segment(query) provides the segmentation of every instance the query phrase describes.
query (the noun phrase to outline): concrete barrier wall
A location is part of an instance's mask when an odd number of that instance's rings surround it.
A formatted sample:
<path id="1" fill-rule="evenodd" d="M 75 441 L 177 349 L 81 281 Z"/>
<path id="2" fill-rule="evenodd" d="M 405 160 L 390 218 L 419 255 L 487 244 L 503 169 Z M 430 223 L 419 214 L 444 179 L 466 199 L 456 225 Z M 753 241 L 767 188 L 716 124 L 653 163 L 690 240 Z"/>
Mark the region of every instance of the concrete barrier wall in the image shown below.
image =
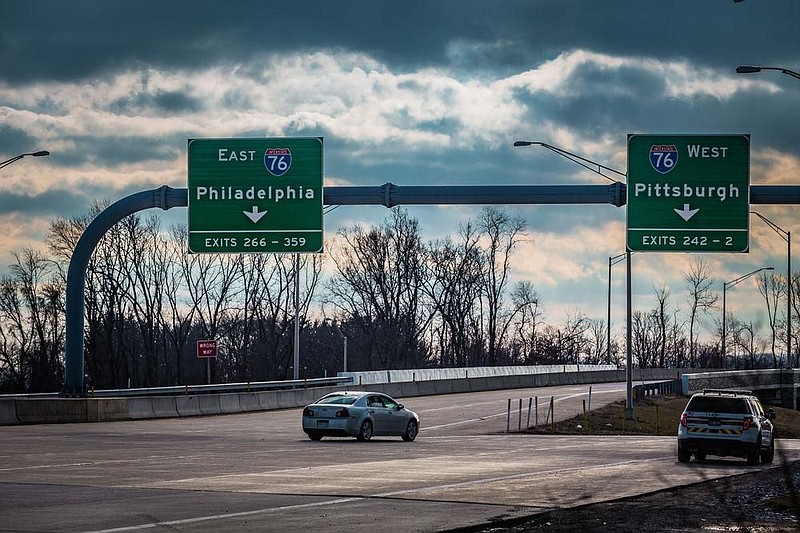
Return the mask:
<path id="1" fill-rule="evenodd" d="M 276 391 L 276 399 L 278 408 L 289 408 L 297 406 L 296 398 L 296 394 L 294 390 L 288 390 L 286 391 Z"/>
<path id="2" fill-rule="evenodd" d="M 151 397 L 153 413 L 156 418 L 171 418 L 179 416 L 177 410 L 176 397 L 172 396 L 168 397 L 159 397 Z"/>
<path id="3" fill-rule="evenodd" d="M 765 402 L 776 403 L 788 408 L 798 409 L 798 385 L 800 385 L 800 369 L 771 369 L 769 370 L 730 371 L 685 373 L 682 377 L 682 394 L 689 395 L 707 389 L 731 389 L 750 390 Z"/>
<path id="4" fill-rule="evenodd" d="M 129 405 L 127 399 L 123 398 L 104 398 L 93 401 L 86 400 L 87 422 L 123 421 L 129 419 Z"/>
<path id="5" fill-rule="evenodd" d="M 16 413 L 16 401 L 12 399 L 0 399 L 0 425 L 10 425 L 19 424 L 19 420 Z"/>
<path id="6" fill-rule="evenodd" d="M 241 412 L 245 412 L 256 411 L 262 410 L 257 393 L 243 393 L 239 395 L 239 403 Z"/>
<path id="7" fill-rule="evenodd" d="M 239 394 L 232 394 L 223 394 L 217 395 L 219 399 L 219 407 L 221 412 L 227 414 L 235 413 L 245 411 L 242 407 L 240 397 L 249 395 L 249 393 Z"/>
<path id="8" fill-rule="evenodd" d="M 176 409 L 180 417 L 200 416 L 203 414 L 201 410 L 198 397 L 193 395 L 175 396 L 176 404 Z"/>
<path id="9" fill-rule="evenodd" d="M 709 372 L 686 373 L 682 376 L 683 386 L 683 394 L 687 395 L 707 389 L 757 389 L 780 388 L 781 384 L 781 370 L 751 370 L 747 371 Z"/>
<path id="10" fill-rule="evenodd" d="M 219 395 L 213 394 L 209 394 L 207 395 L 199 395 L 198 399 L 201 413 L 204 415 L 215 415 L 222 414 Z"/>
<path id="11" fill-rule="evenodd" d="M 85 399 L 73 398 L 55 398 L 53 399 L 40 399 L 16 400 L 16 407 L 17 417 L 21 423 L 25 424 L 30 423 L 63 423 L 77 421 L 87 421 L 87 403 Z"/>
<path id="12" fill-rule="evenodd" d="M 535 374 L 551 374 L 569 372 L 585 372 L 609 370 L 616 370 L 616 365 L 535 365 L 531 366 L 468 367 L 464 368 L 388 370 L 361 372 L 338 372 L 337 377 L 351 377 L 353 384 L 369 385 L 404 382 L 427 381 L 439 381 L 466 378 L 470 379 L 482 377 L 509 376 L 523 376 Z"/>
<path id="13" fill-rule="evenodd" d="M 132 397 L 127 399 L 128 401 L 128 407 L 129 417 L 134 420 L 139 419 L 146 419 L 155 418 L 152 399 L 148 397 Z"/>
<path id="14" fill-rule="evenodd" d="M 258 403 L 263 410 L 271 410 L 278 409 L 277 397 L 274 393 L 270 392 L 261 392 L 257 394 Z"/>
<path id="15" fill-rule="evenodd" d="M 470 377 L 455 377 L 451 379 L 412 381 L 331 387 L 308 388 L 275 391 L 198 395 L 116 398 L 10 399 L 0 400 L 0 424 L 129 420 L 169 417 L 183 417 L 302 407 L 331 392 L 338 390 L 376 390 L 397 398 L 505 389 L 626 381 L 625 370 L 610 369 L 587 372 L 578 371 L 576 366 L 557 365 L 555 373 L 514 374 Z M 633 381 L 677 379 L 681 372 L 674 369 L 636 369 L 633 374 Z M 707 373 L 715 376 L 721 373 Z"/>

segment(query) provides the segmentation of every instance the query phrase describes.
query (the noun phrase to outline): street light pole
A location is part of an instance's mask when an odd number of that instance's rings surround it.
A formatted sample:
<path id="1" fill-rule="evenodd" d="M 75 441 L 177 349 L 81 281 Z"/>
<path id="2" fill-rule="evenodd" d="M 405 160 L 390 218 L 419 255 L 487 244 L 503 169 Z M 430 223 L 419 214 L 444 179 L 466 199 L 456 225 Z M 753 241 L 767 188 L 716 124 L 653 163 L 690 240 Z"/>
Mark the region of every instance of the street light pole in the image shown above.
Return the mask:
<path id="1" fill-rule="evenodd" d="M 610 364 L 611 350 L 611 299 L 612 267 L 625 259 L 626 253 L 622 253 L 612 257 L 610 256 L 608 260 L 608 286 L 607 309 L 607 359 Z"/>
<path id="2" fill-rule="evenodd" d="M 627 318 L 626 375 L 626 420 L 634 420 L 632 400 L 632 336 L 631 329 L 632 323 L 631 252 L 626 252 L 627 270 L 626 280 L 627 286 Z M 612 172 L 623 178 L 627 178 L 627 174 L 583 157 L 568 151 L 540 141 L 529 141 L 519 140 L 514 142 L 514 147 L 539 146 L 548 149 L 569 160 L 615 183 L 620 182 L 603 173 L 602 170 Z"/>
<path id="3" fill-rule="evenodd" d="M 787 309 L 786 313 L 787 325 L 787 367 L 791 367 L 792 363 L 791 344 L 792 316 L 791 317 L 792 294 L 791 247 L 791 236 L 790 232 L 779 227 L 762 215 L 756 212 L 750 212 L 755 214 L 771 227 L 775 231 L 787 242 Z M 758 73 L 765 70 L 774 70 L 795 78 L 800 80 L 800 73 L 781 67 L 760 66 L 752 65 L 741 65 L 736 68 L 736 72 L 742 74 Z M 795 366 L 800 366 L 800 354 L 799 352 Z"/>
<path id="4" fill-rule="evenodd" d="M 768 267 L 763 267 L 748 273 L 731 281 L 723 283 L 723 306 L 722 329 L 722 368 L 725 368 L 726 354 L 726 340 L 727 336 L 726 325 L 726 293 L 728 289 L 733 287 L 748 278 L 760 272 L 768 270 L 772 271 L 775 267 L 770 266 Z"/>
<path id="5" fill-rule="evenodd" d="M 792 297 L 793 285 L 791 263 L 791 232 L 782 228 L 761 214 L 755 211 L 750 212 L 756 215 L 780 236 L 787 244 L 787 306 L 786 310 L 787 328 L 787 359 L 786 363 L 789 368 L 792 364 L 791 344 L 792 336 Z M 796 366 L 800 366 L 799 362 Z"/>
<path id="6" fill-rule="evenodd" d="M 3 168 L 27 156 L 40 157 L 46 156 L 50 155 L 50 151 L 42 150 L 40 151 L 23 153 L 6 160 L 0 163 L 0 168 Z"/>
<path id="7" fill-rule="evenodd" d="M 336 323 L 330 318 L 326 318 L 323 322 L 329 323 L 336 331 L 343 340 L 343 372 L 347 373 L 348 363 L 348 337 L 344 334 Z"/>
<path id="8" fill-rule="evenodd" d="M 780 67 L 771 67 L 761 66 L 747 65 L 743 65 L 736 68 L 736 72 L 742 74 L 754 73 L 758 73 L 765 70 L 772 70 L 777 71 L 795 78 L 800 79 L 800 73 L 787 69 Z"/>

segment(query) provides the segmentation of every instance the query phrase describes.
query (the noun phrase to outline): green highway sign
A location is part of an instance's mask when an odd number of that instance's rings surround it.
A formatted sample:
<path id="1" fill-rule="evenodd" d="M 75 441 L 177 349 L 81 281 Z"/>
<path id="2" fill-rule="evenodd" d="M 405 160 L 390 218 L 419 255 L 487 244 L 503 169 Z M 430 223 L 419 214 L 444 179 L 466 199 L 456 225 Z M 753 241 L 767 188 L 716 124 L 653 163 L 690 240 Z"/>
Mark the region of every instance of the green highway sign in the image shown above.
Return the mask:
<path id="1" fill-rule="evenodd" d="M 321 252 L 323 248 L 323 173 L 322 138 L 206 138 L 188 140 L 188 211 L 189 251 L 199 253 L 282 252 Z"/>
<path id="2" fill-rule="evenodd" d="M 689 252 L 747 252 L 749 248 L 749 193 L 750 189 L 749 166 L 749 135 L 647 135 L 629 134 L 628 139 L 627 214 L 627 247 L 628 251 Z"/>

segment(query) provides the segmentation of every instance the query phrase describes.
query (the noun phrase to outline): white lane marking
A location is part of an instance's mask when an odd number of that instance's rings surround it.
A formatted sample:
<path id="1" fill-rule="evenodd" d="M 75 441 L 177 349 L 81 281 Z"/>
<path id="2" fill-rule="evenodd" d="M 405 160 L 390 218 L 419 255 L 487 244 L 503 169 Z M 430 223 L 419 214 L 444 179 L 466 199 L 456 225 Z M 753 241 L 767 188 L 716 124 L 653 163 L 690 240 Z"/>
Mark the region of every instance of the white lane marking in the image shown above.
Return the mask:
<path id="1" fill-rule="evenodd" d="M 499 482 L 528 477 L 558 474 L 577 471 L 600 470 L 623 466 L 641 464 L 674 459 L 673 455 L 647 459 L 624 461 L 590 467 L 583 466 L 548 470 L 539 470 L 501 476 L 447 484 L 435 486 L 428 486 L 363 496 L 350 497 L 320 502 L 265 508 L 242 512 L 210 515 L 167 521 L 141 524 L 108 529 L 87 531 L 82 533 L 118 533 L 173 526 L 263 514 L 273 514 L 279 512 L 334 505 L 373 498 L 388 498 L 434 490 L 445 490 Z"/>
<path id="2" fill-rule="evenodd" d="M 236 518 L 261 514 L 272 514 L 284 511 L 333 505 L 355 501 L 364 499 L 364 497 L 352 497 L 348 498 L 343 498 L 321 502 L 266 508 L 240 512 L 195 517 L 191 518 L 167 521 L 141 524 L 108 529 L 88 531 L 83 533 L 115 533 L 141 530 L 189 524 L 228 518 Z"/>

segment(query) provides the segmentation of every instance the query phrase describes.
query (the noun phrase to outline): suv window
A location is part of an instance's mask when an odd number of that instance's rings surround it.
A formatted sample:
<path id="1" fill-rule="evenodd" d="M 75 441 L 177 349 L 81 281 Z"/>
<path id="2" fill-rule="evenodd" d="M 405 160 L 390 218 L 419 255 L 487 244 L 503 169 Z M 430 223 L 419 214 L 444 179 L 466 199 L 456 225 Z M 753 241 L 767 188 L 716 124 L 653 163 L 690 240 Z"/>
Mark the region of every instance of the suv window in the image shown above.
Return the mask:
<path id="1" fill-rule="evenodd" d="M 755 413 L 760 416 L 765 416 L 765 412 L 761 403 L 756 399 L 751 399 L 751 404 Z"/>
<path id="2" fill-rule="evenodd" d="M 750 410 L 746 401 L 742 398 L 721 397 L 707 396 L 694 396 L 685 410 L 696 412 L 715 412 L 735 414 L 750 414 Z"/>

